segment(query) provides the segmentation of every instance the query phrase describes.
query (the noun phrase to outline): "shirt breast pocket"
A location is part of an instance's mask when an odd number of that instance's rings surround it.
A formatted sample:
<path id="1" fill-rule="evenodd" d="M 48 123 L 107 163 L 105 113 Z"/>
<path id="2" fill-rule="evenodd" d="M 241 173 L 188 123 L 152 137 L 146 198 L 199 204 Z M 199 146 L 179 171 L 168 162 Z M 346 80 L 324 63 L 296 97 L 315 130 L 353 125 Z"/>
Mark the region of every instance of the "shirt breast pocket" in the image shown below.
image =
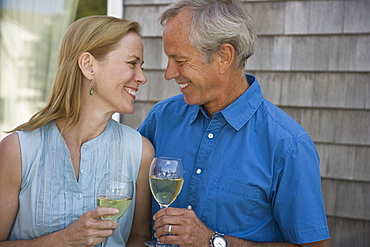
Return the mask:
<path id="1" fill-rule="evenodd" d="M 221 178 L 215 178 L 212 184 L 212 188 L 207 197 L 207 202 L 203 212 L 204 220 L 211 229 L 216 230 L 222 233 L 227 234 L 242 232 L 244 232 L 250 227 L 253 211 L 259 205 L 260 190 L 258 187 L 229 179 L 220 177 Z"/>

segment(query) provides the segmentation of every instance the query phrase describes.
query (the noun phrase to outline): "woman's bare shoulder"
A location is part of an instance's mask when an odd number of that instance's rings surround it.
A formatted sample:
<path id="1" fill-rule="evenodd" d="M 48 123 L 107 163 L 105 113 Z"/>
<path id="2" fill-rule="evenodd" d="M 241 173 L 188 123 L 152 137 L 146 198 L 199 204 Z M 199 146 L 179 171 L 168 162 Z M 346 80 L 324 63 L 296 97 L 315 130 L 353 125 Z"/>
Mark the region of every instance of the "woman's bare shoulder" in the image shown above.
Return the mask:
<path id="1" fill-rule="evenodd" d="M 0 145 L 0 172 L 2 179 L 6 179 L 12 177 L 13 179 L 16 178 L 21 175 L 21 153 L 18 134 L 16 133 L 12 133 L 7 136 L 1 140 Z"/>

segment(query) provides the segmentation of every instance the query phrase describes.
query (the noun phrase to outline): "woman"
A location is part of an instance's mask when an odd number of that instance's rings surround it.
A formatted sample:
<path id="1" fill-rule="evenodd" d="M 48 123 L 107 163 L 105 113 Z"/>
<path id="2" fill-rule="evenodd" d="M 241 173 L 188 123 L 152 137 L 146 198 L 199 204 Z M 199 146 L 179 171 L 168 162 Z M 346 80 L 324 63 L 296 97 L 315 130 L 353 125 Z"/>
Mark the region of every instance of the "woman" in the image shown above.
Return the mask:
<path id="1" fill-rule="evenodd" d="M 28 122 L 17 127 L 0 143 L 0 246 L 95 246 L 109 237 L 109 246 L 139 246 L 143 246 L 145 241 L 150 239 L 150 191 L 148 183 L 148 167 L 154 155 L 152 144 L 134 130 L 111 119 L 113 113 L 117 112 L 129 114 L 134 112 L 134 102 L 139 86 L 145 84 L 147 80 L 142 70 L 143 58 L 143 45 L 139 34 L 140 28 L 139 23 L 105 16 L 90 16 L 78 20 L 70 26 L 63 38 L 59 52 L 57 73 L 47 106 L 33 116 Z M 96 201 L 97 188 L 104 175 L 109 172 L 129 176 L 136 182 L 133 201 L 129 209 L 117 223 L 109 220 L 100 220 L 100 216 L 117 214 L 118 210 L 111 208 L 97 208 Z"/>

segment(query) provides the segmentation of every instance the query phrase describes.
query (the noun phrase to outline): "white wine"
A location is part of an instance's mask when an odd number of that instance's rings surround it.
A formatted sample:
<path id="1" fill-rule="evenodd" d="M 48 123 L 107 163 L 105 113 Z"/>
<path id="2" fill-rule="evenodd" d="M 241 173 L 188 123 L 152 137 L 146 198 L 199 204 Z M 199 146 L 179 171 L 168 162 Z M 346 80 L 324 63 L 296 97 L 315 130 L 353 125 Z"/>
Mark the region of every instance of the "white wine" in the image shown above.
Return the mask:
<path id="1" fill-rule="evenodd" d="M 117 221 L 127 210 L 130 205 L 132 198 L 117 199 L 117 197 L 105 196 L 99 196 L 98 198 L 97 196 L 98 206 L 99 207 L 104 207 L 115 208 L 119 210 L 119 213 L 116 215 L 110 215 L 102 216 L 101 218 L 106 220 L 110 220 Z"/>
<path id="2" fill-rule="evenodd" d="M 182 188 L 184 180 L 183 178 L 171 179 L 166 179 L 158 178 L 154 176 L 150 176 L 150 187 L 153 195 L 157 202 L 162 206 L 169 206 L 176 198 L 180 192 Z"/>

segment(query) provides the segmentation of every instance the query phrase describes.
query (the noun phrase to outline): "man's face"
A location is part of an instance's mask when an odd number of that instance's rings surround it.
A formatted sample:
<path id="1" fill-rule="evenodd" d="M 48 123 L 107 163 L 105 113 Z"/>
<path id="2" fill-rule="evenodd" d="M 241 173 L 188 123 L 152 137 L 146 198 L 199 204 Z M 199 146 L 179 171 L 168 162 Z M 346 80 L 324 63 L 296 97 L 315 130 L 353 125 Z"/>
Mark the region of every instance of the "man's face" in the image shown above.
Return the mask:
<path id="1" fill-rule="evenodd" d="M 189 33 L 191 12 L 188 10 L 183 10 L 176 16 L 168 21 L 164 28 L 163 34 L 164 50 L 168 58 L 168 62 L 164 77 L 168 80 L 173 79 L 180 85 L 180 89 L 184 96 L 186 102 L 191 105 L 195 104 L 204 105 L 207 109 L 217 103 L 227 92 L 224 84 L 218 77 L 218 70 L 217 59 L 213 59 L 209 65 L 205 63 L 205 59 L 200 51 L 190 44 L 189 39 Z"/>

